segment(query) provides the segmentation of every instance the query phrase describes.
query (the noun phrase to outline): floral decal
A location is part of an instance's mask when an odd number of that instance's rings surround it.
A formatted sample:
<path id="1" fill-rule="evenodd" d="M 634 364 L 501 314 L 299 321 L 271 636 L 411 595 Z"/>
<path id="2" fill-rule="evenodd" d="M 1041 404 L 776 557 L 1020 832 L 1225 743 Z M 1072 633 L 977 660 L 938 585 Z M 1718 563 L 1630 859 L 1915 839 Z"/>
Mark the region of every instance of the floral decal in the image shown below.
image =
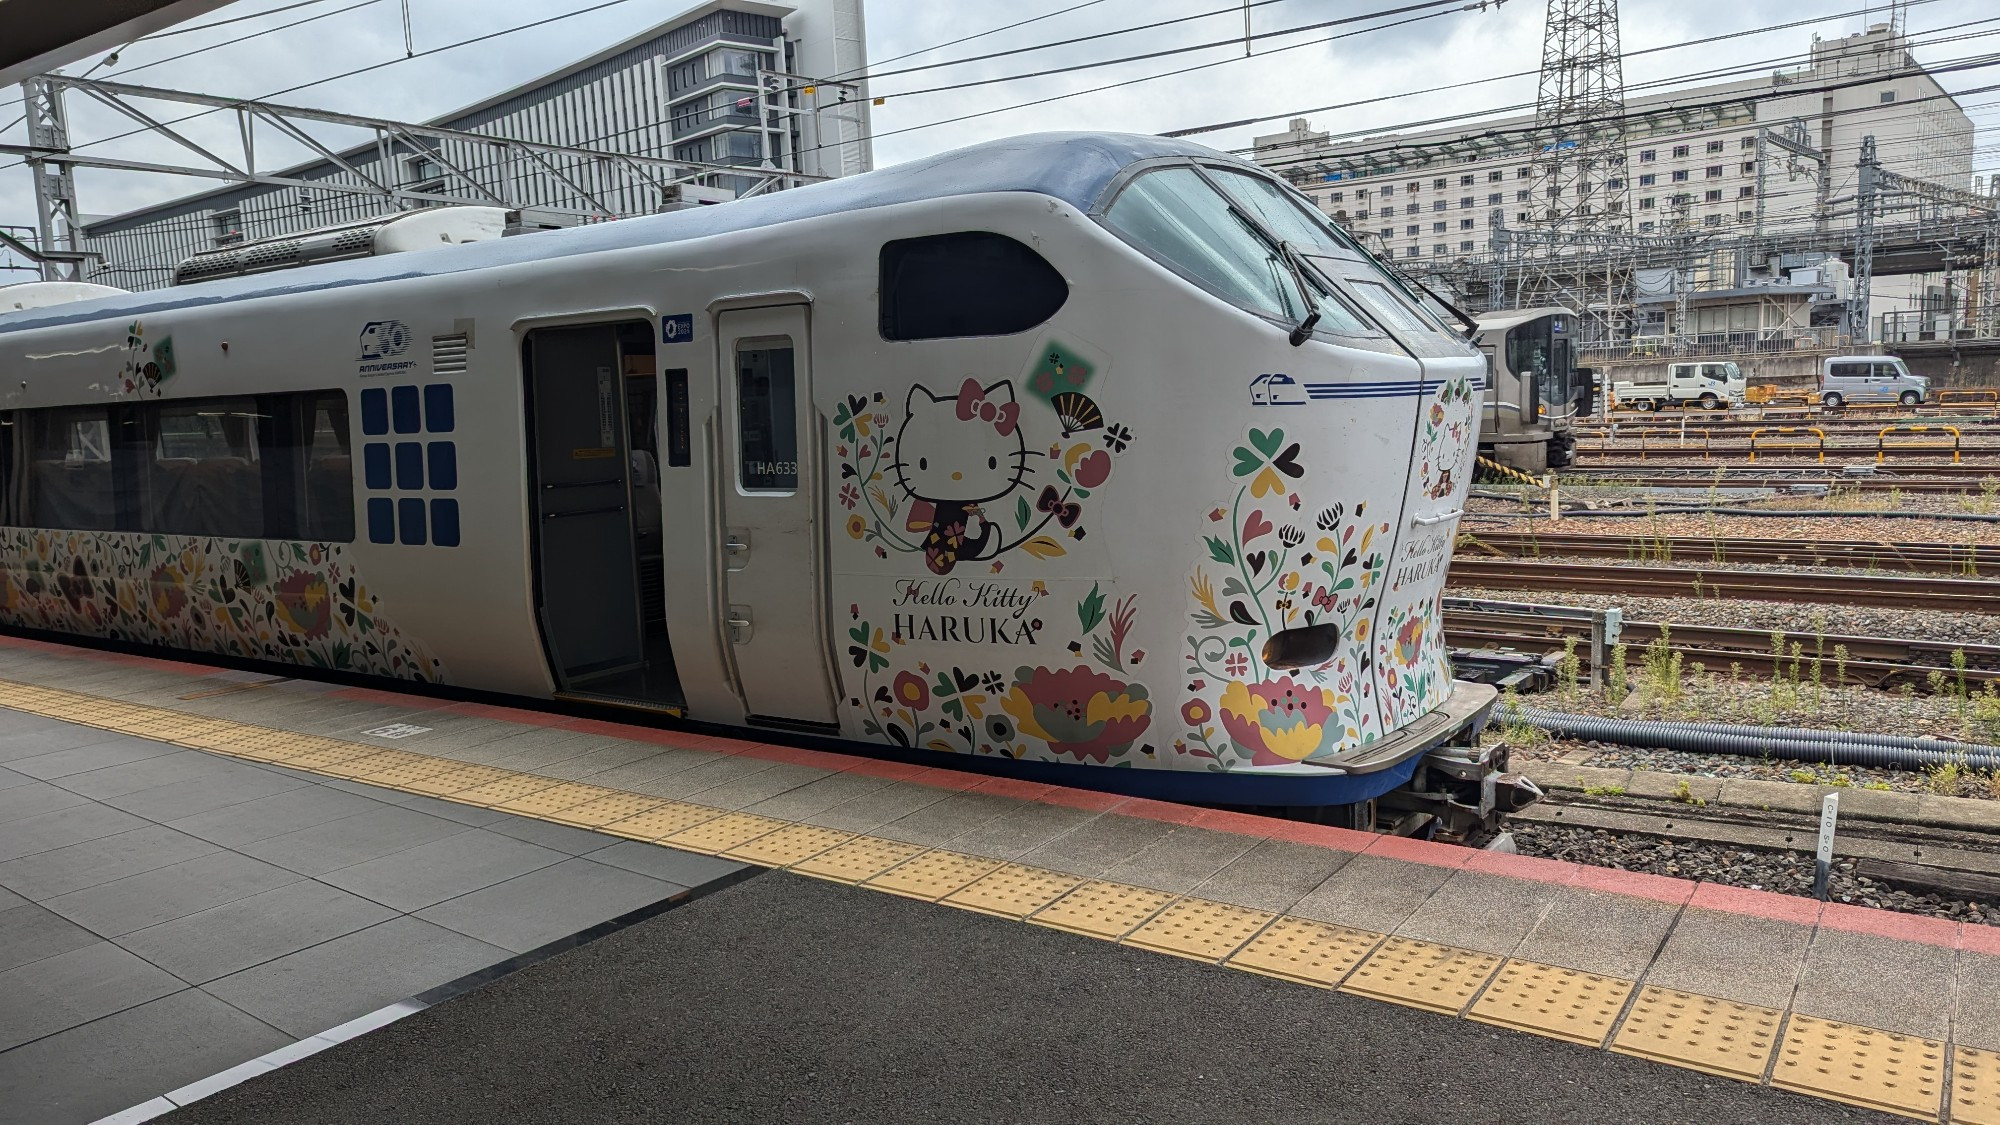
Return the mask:
<path id="1" fill-rule="evenodd" d="M 389 623 L 337 544 L 9 528 L 0 532 L 0 612 L 12 625 L 423 681 L 442 680 L 443 665 Z"/>
<path id="2" fill-rule="evenodd" d="M 146 341 L 143 321 L 134 321 L 127 326 L 125 343 L 122 351 L 119 384 L 124 395 L 146 394 L 158 397 L 162 385 L 178 372 L 171 336 L 162 337 L 149 346 Z"/>
<path id="3" fill-rule="evenodd" d="M 1438 388 L 1423 415 L 1423 431 L 1420 443 L 1420 481 L 1425 497 L 1434 500 L 1446 498 L 1465 480 L 1465 462 L 1472 448 L 1473 414 L 1473 393 L 1469 377 L 1460 374 Z"/>
<path id="4" fill-rule="evenodd" d="M 1246 442 L 1233 450 L 1232 478 L 1239 482 L 1232 502 L 1207 513 L 1214 531 L 1202 539 L 1207 557 L 1191 578 L 1193 632 L 1186 637 L 1187 689 L 1193 697 L 1180 708 L 1186 734 L 1174 743 L 1177 753 L 1206 760 L 1211 769 L 1224 770 L 1241 765 L 1275 765 L 1331 755 L 1378 738 L 1370 628 L 1387 564 L 1390 523 L 1366 519 L 1366 504 L 1331 504 L 1307 521 L 1298 485 L 1308 475 L 1299 444 L 1277 429 L 1250 429 Z M 1317 668 L 1279 671 L 1263 665 L 1263 643 L 1278 630 L 1325 623 L 1337 624 L 1341 636 L 1332 659 Z"/>
<path id="5" fill-rule="evenodd" d="M 1111 603 L 1095 583 L 1075 608 L 1082 638 L 1068 646 L 1073 656 L 1095 662 L 1061 666 L 1019 665 L 1010 674 L 997 669 L 933 668 L 925 662 L 879 679 L 891 669 L 894 649 L 910 640 L 860 619 L 859 605 L 850 606 L 849 660 L 861 674 L 861 694 L 848 702 L 863 711 L 862 732 L 897 743 L 956 753 L 995 754 L 1009 757 L 1129 765 L 1132 755 L 1153 753 L 1141 740 L 1152 723 L 1152 706 L 1144 686 L 1126 680 L 1128 668 L 1140 664 L 1146 654 L 1127 645 L 1136 620 L 1136 595 Z M 1046 587 L 1037 582 L 1038 597 L 1046 597 Z M 1042 620 L 1033 618 L 1031 628 L 1043 628 Z"/>

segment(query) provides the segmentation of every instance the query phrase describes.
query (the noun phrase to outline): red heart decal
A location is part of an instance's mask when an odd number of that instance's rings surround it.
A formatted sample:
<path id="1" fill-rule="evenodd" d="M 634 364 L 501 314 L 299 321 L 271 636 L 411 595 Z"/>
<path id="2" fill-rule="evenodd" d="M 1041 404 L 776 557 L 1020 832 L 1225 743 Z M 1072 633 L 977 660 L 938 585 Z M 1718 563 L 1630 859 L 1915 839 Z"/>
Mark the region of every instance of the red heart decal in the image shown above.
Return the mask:
<path id="1" fill-rule="evenodd" d="M 1274 531 L 1274 525 L 1263 518 L 1260 510 L 1251 513 L 1246 519 L 1243 527 L 1242 542 L 1246 544 Z"/>

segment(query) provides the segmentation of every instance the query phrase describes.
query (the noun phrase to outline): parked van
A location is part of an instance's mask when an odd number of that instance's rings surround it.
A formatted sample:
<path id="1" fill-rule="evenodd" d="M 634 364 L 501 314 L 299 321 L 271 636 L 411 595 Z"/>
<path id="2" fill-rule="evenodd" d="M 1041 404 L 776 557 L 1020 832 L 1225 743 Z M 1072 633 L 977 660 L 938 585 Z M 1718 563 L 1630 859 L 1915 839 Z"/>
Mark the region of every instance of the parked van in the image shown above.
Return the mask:
<path id="1" fill-rule="evenodd" d="M 1819 390 L 1822 405 L 1830 409 L 1837 409 L 1849 403 L 1880 403 L 1899 402 L 1906 406 L 1915 406 L 1928 401 L 1930 386 L 1927 378 L 1911 374 L 1902 359 L 1892 356 L 1836 356 L 1824 360 Z"/>

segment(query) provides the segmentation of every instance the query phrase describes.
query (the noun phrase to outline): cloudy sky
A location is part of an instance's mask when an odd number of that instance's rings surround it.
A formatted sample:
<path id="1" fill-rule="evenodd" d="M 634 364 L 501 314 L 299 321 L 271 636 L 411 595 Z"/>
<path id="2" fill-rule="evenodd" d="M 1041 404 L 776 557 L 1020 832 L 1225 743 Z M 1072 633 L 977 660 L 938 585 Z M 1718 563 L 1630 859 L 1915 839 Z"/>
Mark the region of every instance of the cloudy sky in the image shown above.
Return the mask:
<path id="1" fill-rule="evenodd" d="M 866 14 L 873 84 L 877 164 L 886 164 L 997 136 L 1058 127 L 1158 132 L 1262 116 L 1270 123 L 1201 134 L 1216 147 L 1244 146 L 1254 133 L 1279 131 L 1294 112 L 1371 98 L 1370 104 L 1309 113 L 1315 127 L 1341 133 L 1382 131 L 1433 117 L 1532 103 L 1545 13 L 1539 0 L 1405 14 L 1290 34 L 1268 34 L 1408 5 L 1412 0 L 1251 0 L 1252 56 L 1245 58 L 1243 12 L 1221 0 L 1029 0 L 1007 5 L 945 0 L 870 0 Z M 397 119 L 424 120 L 546 72 L 675 15 L 687 0 L 629 0 L 463 48 L 437 48 L 589 6 L 602 0 L 408 0 L 416 58 L 334 81 L 317 81 L 406 55 L 400 0 L 241 0 L 189 22 L 202 25 L 284 7 L 285 12 L 135 43 L 93 76 L 221 95 L 260 97 L 304 85 L 274 100 Z M 1864 15 L 1861 0 L 1624 0 L 1621 22 L 1628 88 L 1662 88 L 1722 69 L 1799 66 L 1814 35 L 1838 37 L 1887 18 L 1885 3 Z M 1935 65 L 2000 54 L 2000 18 L 1990 0 L 1913 0 L 1905 17 L 1920 60 Z M 113 214 L 207 186 L 206 182 L 123 172 L 80 172 L 82 207 L 89 214 Z M 2000 167 L 1990 130 L 2000 119 L 2000 79 L 2000 62 L 1943 76 L 1981 130 L 1975 161 L 1982 174 Z M 33 222 L 26 169 L 0 157 L 0 226 Z M 78 143 L 124 131 L 124 120 L 72 100 L 72 128 Z M 179 159 L 154 137 L 101 144 L 95 151 L 131 159 Z M 204 143 L 228 144 L 234 125 L 221 114 L 184 127 Z M 148 64 L 314 16 L 323 18 L 155 65 Z M 1184 22 L 1060 45 L 1055 43 L 1189 16 Z M 18 91 L 0 95 L 0 125 L 19 116 Z M 1110 60 L 1234 39 L 1222 45 L 1119 63 Z M 1000 57 L 912 71 L 907 68 L 998 53 Z M 23 143 L 24 128 L 0 129 L 0 142 Z M 1046 12 L 1049 18 L 953 43 Z M 1495 80 L 1432 94 L 1426 88 L 1489 78 Z M 1734 38 L 1682 47 L 1690 40 L 1734 33 Z M 1020 76 L 1087 63 L 1069 74 Z M 65 68 L 80 74 L 96 59 Z"/>

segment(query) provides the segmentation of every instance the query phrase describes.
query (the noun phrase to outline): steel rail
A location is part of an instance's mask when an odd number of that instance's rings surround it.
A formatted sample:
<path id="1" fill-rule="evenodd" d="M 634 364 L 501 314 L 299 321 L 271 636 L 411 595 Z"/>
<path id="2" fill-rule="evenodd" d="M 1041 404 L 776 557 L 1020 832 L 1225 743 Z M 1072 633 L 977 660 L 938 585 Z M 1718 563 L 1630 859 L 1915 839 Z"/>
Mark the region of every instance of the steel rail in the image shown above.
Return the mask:
<path id="1" fill-rule="evenodd" d="M 1739 571 L 1709 567 L 1552 563 L 1506 559 L 1459 558 L 1452 560 L 1447 576 L 1447 586 L 1537 590 L 1618 595 L 1840 604 L 2000 614 L 2000 583 L 1936 577 L 1887 577 L 1783 571 Z"/>
<path id="2" fill-rule="evenodd" d="M 1671 536 L 1495 530 L 1461 531 L 1457 550 L 1476 558 L 1480 553 L 1501 558 L 1576 557 L 1611 558 L 1661 564 L 1679 561 L 1717 565 L 1750 563 L 1830 566 L 1975 576 L 2000 573 L 2000 545 Z"/>

